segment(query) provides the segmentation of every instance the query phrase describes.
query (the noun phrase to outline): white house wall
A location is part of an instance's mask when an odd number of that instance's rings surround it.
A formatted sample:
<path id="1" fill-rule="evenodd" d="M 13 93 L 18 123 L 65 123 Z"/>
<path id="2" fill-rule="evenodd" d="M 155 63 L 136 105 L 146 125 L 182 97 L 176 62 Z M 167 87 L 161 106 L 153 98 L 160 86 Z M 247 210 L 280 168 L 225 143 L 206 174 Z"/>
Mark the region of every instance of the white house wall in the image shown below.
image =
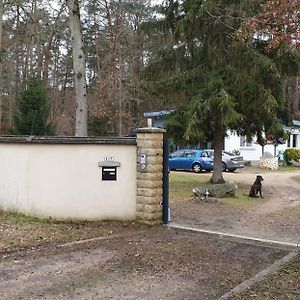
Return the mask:
<path id="1" fill-rule="evenodd" d="M 12 211 L 40 217 L 59 219 L 121 220 L 134 220 L 136 215 L 136 145 L 52 144 L 28 144 L 0 143 L 0 209 L 7 211 Z M 121 164 L 117 169 L 117 181 L 102 181 L 101 169 L 98 165 L 98 161 L 103 161 L 105 156 L 111 156 Z"/>
<path id="2" fill-rule="evenodd" d="M 262 154 L 262 148 L 259 144 L 255 143 L 255 139 L 252 143 L 252 146 L 248 147 L 241 147 L 240 144 L 240 136 L 232 132 L 231 133 L 229 132 L 227 137 L 225 138 L 224 145 L 224 149 L 227 151 L 231 152 L 235 150 L 238 150 L 243 157 L 245 161 L 257 161 L 261 158 Z M 264 152 L 268 152 L 274 155 L 274 145 L 266 145 L 264 148 Z M 279 151 L 287 149 L 287 143 L 279 145 L 276 148 L 276 155 L 277 155 Z"/>

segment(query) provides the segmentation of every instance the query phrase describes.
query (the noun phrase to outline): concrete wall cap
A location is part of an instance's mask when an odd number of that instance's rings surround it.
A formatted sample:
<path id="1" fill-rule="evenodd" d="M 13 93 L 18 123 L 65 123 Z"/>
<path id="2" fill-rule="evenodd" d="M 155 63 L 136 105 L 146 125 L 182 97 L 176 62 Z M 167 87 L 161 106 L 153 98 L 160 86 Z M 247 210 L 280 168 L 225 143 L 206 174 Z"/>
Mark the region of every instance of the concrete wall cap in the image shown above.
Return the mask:
<path id="1" fill-rule="evenodd" d="M 121 163 L 117 161 L 99 161 L 98 164 L 99 167 L 120 167 L 121 165 Z"/>
<path id="2" fill-rule="evenodd" d="M 165 133 L 166 131 L 166 130 L 162 128 L 152 127 L 145 127 L 143 128 L 139 128 L 134 131 L 137 133 Z"/>
<path id="3" fill-rule="evenodd" d="M 116 144 L 117 145 L 136 145 L 136 137 L 103 137 L 105 138 L 97 137 L 85 137 L 63 136 L 0 136 L 0 143 L 13 143 L 36 144 L 95 144 L 101 145 L 105 144 L 112 145 Z"/>

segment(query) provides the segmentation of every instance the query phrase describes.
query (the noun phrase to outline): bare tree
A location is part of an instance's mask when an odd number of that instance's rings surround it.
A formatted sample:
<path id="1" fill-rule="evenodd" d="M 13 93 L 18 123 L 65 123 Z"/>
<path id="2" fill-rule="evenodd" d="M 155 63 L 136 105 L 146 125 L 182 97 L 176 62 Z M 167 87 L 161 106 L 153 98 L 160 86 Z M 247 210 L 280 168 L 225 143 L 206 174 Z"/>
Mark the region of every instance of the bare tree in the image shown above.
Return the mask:
<path id="1" fill-rule="evenodd" d="M 60 0 L 56 1 L 42 0 L 20 0 L 16 1 L 6 0 L 0 0 L 4 2 L 3 31 L 1 49 L 0 71 L 3 79 L 0 103 L 1 134 L 8 134 L 14 123 L 14 118 L 18 112 L 16 106 L 23 81 L 32 76 L 41 77 L 47 90 L 51 106 L 50 121 L 57 123 L 58 134 L 79 135 L 87 135 L 87 110 L 89 113 L 91 134 L 101 134 L 91 130 L 96 127 L 102 129 L 104 123 L 108 129 L 102 134 L 114 135 L 127 133 L 129 127 L 136 126 L 141 111 L 146 109 L 140 105 L 148 105 L 149 101 L 144 101 L 144 93 L 138 83 L 141 71 L 146 61 L 142 56 L 149 53 L 149 43 L 140 28 L 142 22 L 151 18 L 152 11 L 147 0 Z M 87 88 L 89 92 L 87 101 Z"/>
<path id="2" fill-rule="evenodd" d="M 71 34 L 72 46 L 73 64 L 74 76 L 76 104 L 76 111 L 75 134 L 77 136 L 87 136 L 87 101 L 86 78 L 85 55 L 83 48 L 83 43 L 80 22 L 80 17 L 79 0 L 67 0 L 67 3 L 69 11 L 69 23 Z"/>

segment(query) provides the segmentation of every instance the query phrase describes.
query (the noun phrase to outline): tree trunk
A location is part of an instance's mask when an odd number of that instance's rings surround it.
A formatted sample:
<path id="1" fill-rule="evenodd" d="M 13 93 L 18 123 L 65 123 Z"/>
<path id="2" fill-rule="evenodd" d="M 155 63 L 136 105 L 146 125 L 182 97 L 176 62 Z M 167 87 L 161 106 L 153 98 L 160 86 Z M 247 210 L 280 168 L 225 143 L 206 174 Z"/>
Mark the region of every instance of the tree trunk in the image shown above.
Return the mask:
<path id="1" fill-rule="evenodd" d="M 38 20 L 35 25 L 35 30 L 36 48 L 37 66 L 37 74 L 38 78 L 42 78 L 42 74 L 43 58 L 41 43 L 41 35 L 42 35 L 41 31 L 41 27 L 39 23 L 38 24 Z"/>
<path id="2" fill-rule="evenodd" d="M 87 99 L 86 80 L 85 57 L 83 48 L 82 35 L 80 25 L 80 19 L 79 0 L 67 0 L 67 3 L 69 11 L 69 24 L 71 32 L 73 62 L 74 75 L 76 104 L 75 134 L 75 136 L 87 136 Z"/>
<path id="3" fill-rule="evenodd" d="M 123 79 L 122 72 L 122 66 L 120 63 L 122 61 L 121 54 L 120 44 L 118 44 L 119 59 L 119 77 L 118 75 L 119 91 L 118 107 L 119 115 L 119 126 L 118 135 L 121 136 L 122 136 L 122 130 L 123 124 L 122 120 L 123 104 L 122 97 L 123 99 L 122 90 L 122 77 Z"/>
<path id="4" fill-rule="evenodd" d="M 0 133 L 2 133 L 2 125 L 3 107 L 3 67 L 2 50 L 2 44 L 3 26 L 3 19 L 4 9 L 3 0 L 0 0 Z"/>
<path id="5" fill-rule="evenodd" d="M 222 163 L 222 157 L 223 143 L 224 135 L 222 131 L 220 130 L 221 131 L 216 131 L 214 137 L 214 164 L 212 178 L 211 176 L 210 182 L 215 183 L 224 183 L 225 181 L 223 177 L 222 168 L 223 168 Z"/>
<path id="6" fill-rule="evenodd" d="M 108 99 L 113 109 L 116 118 L 114 122 L 114 126 L 117 131 L 119 136 L 123 135 L 122 134 L 122 108 L 121 89 L 121 72 L 122 72 L 120 64 L 120 33 L 122 17 L 121 4 L 121 0 L 118 1 L 116 9 L 113 11 L 110 7 L 109 1 L 105 0 L 104 2 L 106 10 L 106 16 L 108 24 L 109 32 L 109 43 L 110 63 L 110 67 L 108 80 Z"/>
<path id="7" fill-rule="evenodd" d="M 42 73 L 42 77 L 46 88 L 47 86 L 48 88 L 49 72 L 49 66 L 52 55 L 52 48 L 54 41 L 55 40 L 57 31 L 58 23 L 60 19 L 62 13 L 65 7 L 65 4 L 62 4 L 60 9 L 58 12 L 54 22 L 52 26 L 52 29 L 44 51 L 44 61 Z M 55 86 L 56 86 L 54 82 L 53 84 Z"/>
<path id="8" fill-rule="evenodd" d="M 16 42 L 15 49 L 15 72 L 14 77 L 12 80 L 15 82 L 14 87 L 10 86 L 11 90 L 10 94 L 11 98 L 9 104 L 9 128 L 13 128 L 14 123 L 13 120 L 15 112 L 15 102 L 19 95 L 20 80 L 21 74 L 20 70 L 24 70 L 24 62 L 22 62 L 22 57 L 23 59 L 20 49 L 20 45 Z M 17 33 L 20 29 L 20 9 L 19 5 L 16 5 L 16 31 Z"/>
<path id="9" fill-rule="evenodd" d="M 295 93 L 293 99 L 294 99 L 293 104 L 293 110 L 292 112 L 294 113 L 300 110 L 299 107 L 300 109 L 299 103 L 300 105 L 300 93 L 299 76 L 296 76 L 295 81 Z"/>

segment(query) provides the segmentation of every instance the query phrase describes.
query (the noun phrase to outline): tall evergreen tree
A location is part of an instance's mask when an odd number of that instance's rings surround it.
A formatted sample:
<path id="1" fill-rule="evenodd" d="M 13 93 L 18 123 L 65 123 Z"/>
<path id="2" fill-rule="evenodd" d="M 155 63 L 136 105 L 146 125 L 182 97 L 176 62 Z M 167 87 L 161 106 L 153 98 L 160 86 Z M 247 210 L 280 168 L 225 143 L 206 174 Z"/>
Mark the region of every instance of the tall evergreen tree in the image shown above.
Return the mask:
<path id="1" fill-rule="evenodd" d="M 13 133 L 17 135 L 36 135 L 40 136 L 49 135 L 55 135 L 55 127 L 52 123 L 48 121 L 49 117 L 49 108 L 46 91 L 41 81 L 37 79 L 31 78 L 25 83 L 23 91 L 20 94 L 19 99 L 17 99 L 17 105 L 18 111 L 14 119 L 15 123 Z"/>
<path id="2" fill-rule="evenodd" d="M 191 0 L 179 1 L 169 0 L 168 5 L 163 11 L 165 18 L 147 26 L 150 31 L 156 35 L 162 33 L 168 37 L 172 36 L 172 43 L 165 44 L 155 59 L 151 61 L 144 74 L 147 87 L 157 94 L 167 95 L 171 98 L 175 95 L 181 95 L 181 106 L 169 120 L 167 126 L 170 133 L 176 137 L 184 137 L 186 141 L 197 143 L 209 140 L 213 141 L 215 152 L 213 173 L 211 181 L 215 183 L 224 182 L 222 171 L 222 151 L 224 138 L 230 129 L 250 138 L 256 134 L 261 145 L 265 142 L 264 133 L 270 138 L 276 138 L 283 135 L 282 124 L 287 115 L 282 89 L 282 79 L 292 71 L 297 74 L 299 67 L 299 59 L 295 53 L 286 53 L 280 58 L 272 57 L 272 53 L 267 53 L 260 40 L 252 41 L 247 44 L 238 41 L 235 37 L 237 32 L 244 22 L 258 11 L 260 1 L 248 0 L 223 1 L 207 0 Z"/>

